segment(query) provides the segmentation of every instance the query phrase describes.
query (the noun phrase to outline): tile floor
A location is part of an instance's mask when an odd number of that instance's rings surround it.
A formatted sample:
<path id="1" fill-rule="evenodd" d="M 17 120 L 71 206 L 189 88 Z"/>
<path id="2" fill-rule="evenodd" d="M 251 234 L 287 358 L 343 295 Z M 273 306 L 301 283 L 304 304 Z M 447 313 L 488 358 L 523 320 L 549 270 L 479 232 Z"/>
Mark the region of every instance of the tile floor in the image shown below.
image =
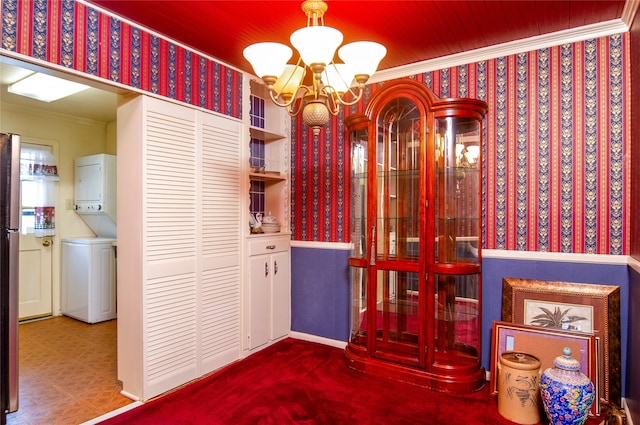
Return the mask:
<path id="1" fill-rule="evenodd" d="M 8 415 L 8 425 L 77 425 L 133 402 L 120 394 L 121 386 L 117 379 L 116 320 L 91 325 L 62 316 L 20 324 L 19 331 L 19 411 Z"/>

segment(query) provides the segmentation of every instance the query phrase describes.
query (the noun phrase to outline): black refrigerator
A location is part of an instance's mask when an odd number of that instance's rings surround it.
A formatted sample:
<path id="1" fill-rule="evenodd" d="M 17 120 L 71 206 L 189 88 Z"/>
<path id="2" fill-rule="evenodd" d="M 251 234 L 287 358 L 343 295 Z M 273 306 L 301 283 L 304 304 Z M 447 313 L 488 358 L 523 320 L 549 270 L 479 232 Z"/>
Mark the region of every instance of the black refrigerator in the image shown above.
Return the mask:
<path id="1" fill-rule="evenodd" d="M 20 198 L 20 136 L 12 134 L 0 134 L 0 268 L 0 405 L 1 409 L 0 420 L 0 425 L 6 425 L 6 414 L 17 410 L 18 406 L 18 269 Z"/>

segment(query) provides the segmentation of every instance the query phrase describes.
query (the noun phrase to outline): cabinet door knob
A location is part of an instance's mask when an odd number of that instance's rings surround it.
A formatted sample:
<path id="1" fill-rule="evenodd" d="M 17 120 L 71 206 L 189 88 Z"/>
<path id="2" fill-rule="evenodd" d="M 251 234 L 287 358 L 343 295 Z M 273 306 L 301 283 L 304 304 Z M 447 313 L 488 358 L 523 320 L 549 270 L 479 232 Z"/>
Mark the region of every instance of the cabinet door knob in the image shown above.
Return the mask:
<path id="1" fill-rule="evenodd" d="M 266 249 L 270 250 L 274 250 L 276 247 L 276 245 L 268 245 L 267 244 Z"/>
<path id="2" fill-rule="evenodd" d="M 278 268 L 277 261 L 274 261 L 274 276 L 277 275 L 278 271 Z"/>
<path id="3" fill-rule="evenodd" d="M 269 274 L 269 267 L 268 262 L 265 262 L 265 276 L 266 278 Z"/>
<path id="4" fill-rule="evenodd" d="M 370 265 L 373 266 L 376 264 L 376 227 L 374 224 L 372 227 L 371 235 L 372 233 L 371 240 L 370 261 Z"/>

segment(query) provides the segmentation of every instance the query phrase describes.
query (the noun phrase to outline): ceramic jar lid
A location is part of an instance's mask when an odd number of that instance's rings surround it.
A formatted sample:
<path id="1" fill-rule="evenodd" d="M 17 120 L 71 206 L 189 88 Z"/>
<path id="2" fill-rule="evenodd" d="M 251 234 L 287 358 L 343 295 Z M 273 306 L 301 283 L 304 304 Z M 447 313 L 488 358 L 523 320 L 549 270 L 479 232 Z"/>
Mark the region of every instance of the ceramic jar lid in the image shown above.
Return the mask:
<path id="1" fill-rule="evenodd" d="M 563 350 L 563 355 L 559 356 L 554 359 L 553 363 L 557 368 L 570 371 L 578 371 L 582 368 L 579 362 L 571 356 L 572 352 L 570 348 L 566 347 Z"/>
<path id="2" fill-rule="evenodd" d="M 503 365 L 516 369 L 523 370 L 534 370 L 540 368 L 541 364 L 538 358 L 532 355 L 524 353 L 512 351 L 503 352 L 500 360 Z"/>

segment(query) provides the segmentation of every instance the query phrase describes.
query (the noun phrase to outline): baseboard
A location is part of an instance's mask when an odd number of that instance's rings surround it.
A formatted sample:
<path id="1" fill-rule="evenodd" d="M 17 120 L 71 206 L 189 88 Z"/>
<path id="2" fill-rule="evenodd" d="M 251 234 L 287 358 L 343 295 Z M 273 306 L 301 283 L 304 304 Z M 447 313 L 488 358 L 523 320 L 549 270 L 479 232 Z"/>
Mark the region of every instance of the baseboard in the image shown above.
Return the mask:
<path id="1" fill-rule="evenodd" d="M 623 396 L 622 401 L 622 407 L 625 412 L 626 416 L 626 425 L 633 425 L 633 422 L 631 414 L 629 410 L 629 408 L 626 402 L 626 400 Z"/>
<path id="2" fill-rule="evenodd" d="M 134 401 L 140 401 L 140 398 L 128 392 L 123 390 L 119 393 L 122 395 Z"/>
<path id="3" fill-rule="evenodd" d="M 292 338 L 307 341 L 319 343 L 343 349 L 347 346 L 347 342 L 338 340 L 331 339 L 314 335 L 299 332 L 291 331 L 289 335 Z"/>
<path id="4" fill-rule="evenodd" d="M 139 401 L 135 401 L 131 403 L 118 409 L 112 411 L 93 419 L 86 422 L 79 424 L 82 425 L 94 425 L 116 416 L 125 412 L 133 409 L 145 403 Z"/>

